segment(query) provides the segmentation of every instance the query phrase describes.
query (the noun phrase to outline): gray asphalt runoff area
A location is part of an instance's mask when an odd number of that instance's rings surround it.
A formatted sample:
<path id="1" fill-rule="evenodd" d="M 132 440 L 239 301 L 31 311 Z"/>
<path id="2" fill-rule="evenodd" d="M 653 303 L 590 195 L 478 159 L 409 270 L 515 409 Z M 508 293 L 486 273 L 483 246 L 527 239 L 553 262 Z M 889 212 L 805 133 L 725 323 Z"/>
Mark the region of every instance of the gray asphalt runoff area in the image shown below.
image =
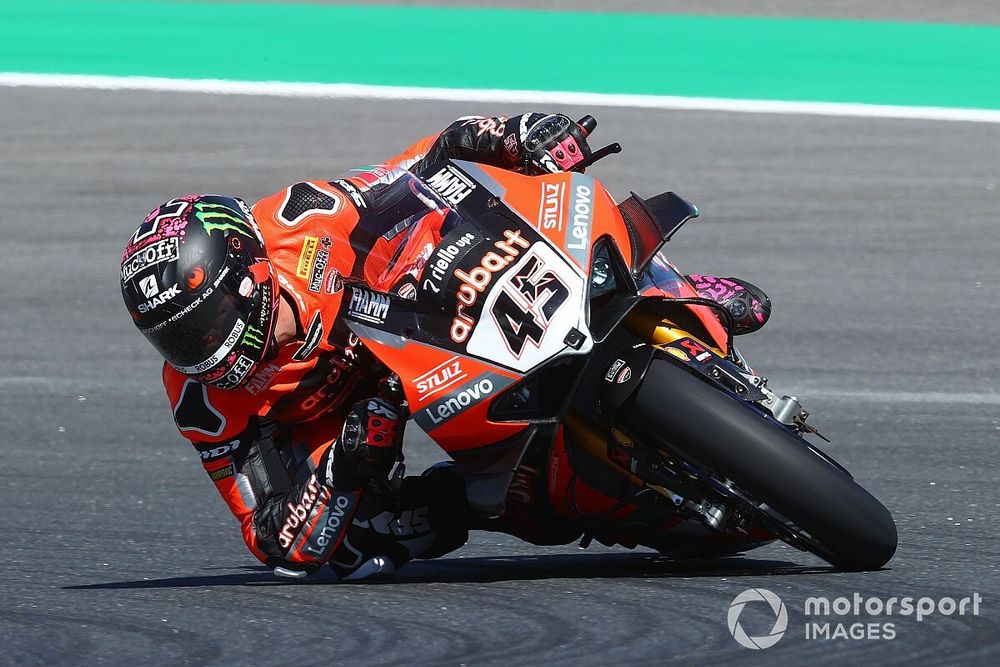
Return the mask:
<path id="1" fill-rule="evenodd" d="M 672 562 L 644 550 L 533 547 L 502 536 L 478 534 L 461 550 L 440 560 L 411 563 L 390 583 L 338 584 L 321 577 L 300 583 L 276 579 L 247 552 L 236 524 L 207 478 L 192 447 L 176 433 L 160 381 L 158 356 L 134 329 L 118 295 L 118 265 L 124 241 L 150 209 L 181 192 L 218 192 L 256 199 L 300 179 L 333 177 L 345 168 L 386 157 L 463 114 L 526 112 L 481 104 L 298 100 L 242 96 L 0 88 L 0 422 L 4 427 L 0 476 L 0 665 L 353 664 L 830 664 L 995 664 L 1000 653 L 998 551 L 1000 392 L 996 331 L 999 320 L 1000 125 L 622 109 L 559 108 L 575 118 L 592 111 L 600 121 L 593 145 L 619 140 L 626 150 L 590 170 L 618 197 L 674 190 L 697 204 L 703 213 L 671 242 L 668 253 L 683 270 L 746 277 L 770 293 L 775 313 L 767 327 L 741 341 L 746 357 L 781 391 L 797 394 L 832 444 L 823 446 L 894 513 L 901 539 L 896 557 L 881 572 L 843 573 L 781 543 L 729 559 Z M 752 651 L 735 642 L 726 624 L 731 602 L 754 586 L 775 592 L 787 606 L 788 630 L 776 647 Z M 979 595 L 978 614 L 871 615 L 864 610 L 871 598 L 961 598 Z M 875 625 L 876 638 L 807 639 L 810 622 Z M 806 616 L 807 597 L 853 598 L 860 595 L 861 615 Z M 406 443 L 413 472 L 443 456 L 411 423 Z M 767 634 L 776 618 L 762 603 L 751 603 L 738 620 L 750 635 Z"/>

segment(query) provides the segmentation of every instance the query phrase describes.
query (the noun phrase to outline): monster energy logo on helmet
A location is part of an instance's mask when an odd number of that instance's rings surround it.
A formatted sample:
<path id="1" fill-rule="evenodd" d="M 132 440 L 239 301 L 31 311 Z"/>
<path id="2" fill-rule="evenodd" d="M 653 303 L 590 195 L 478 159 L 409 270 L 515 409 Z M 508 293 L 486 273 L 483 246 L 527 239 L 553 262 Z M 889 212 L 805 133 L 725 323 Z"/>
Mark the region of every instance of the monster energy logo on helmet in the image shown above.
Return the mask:
<path id="1" fill-rule="evenodd" d="M 256 349 L 262 349 L 264 342 L 261 331 L 252 325 L 248 326 L 243 338 L 244 345 Z"/>
<path id="2" fill-rule="evenodd" d="M 194 204 L 195 215 L 202 224 L 206 232 L 210 233 L 215 230 L 224 231 L 230 230 L 251 237 L 255 236 L 250 223 L 246 220 L 242 213 L 224 204 L 211 203 L 200 201 Z"/>

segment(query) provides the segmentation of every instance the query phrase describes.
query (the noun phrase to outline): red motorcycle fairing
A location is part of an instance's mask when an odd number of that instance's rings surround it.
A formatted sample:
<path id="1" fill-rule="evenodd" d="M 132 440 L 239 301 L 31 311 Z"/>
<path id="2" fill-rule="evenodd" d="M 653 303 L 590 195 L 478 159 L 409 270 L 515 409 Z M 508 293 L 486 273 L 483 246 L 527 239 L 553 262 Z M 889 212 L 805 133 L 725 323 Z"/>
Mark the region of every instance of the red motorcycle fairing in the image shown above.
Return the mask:
<path id="1" fill-rule="evenodd" d="M 371 332 L 368 327 L 351 327 L 369 349 L 401 378 L 410 411 L 415 422 L 449 453 L 486 446 L 516 435 L 526 427 L 527 423 L 506 423 L 490 422 L 486 415 L 491 401 L 523 376 L 517 373 L 466 355 L 412 340 L 396 343 Z M 470 423 L 477 424 L 477 428 L 469 428 Z"/>
<path id="2" fill-rule="evenodd" d="M 491 421 L 487 416 L 494 401 L 527 375 L 559 358 L 589 354 L 593 344 L 589 328 L 588 276 L 597 239 L 607 239 L 627 266 L 633 265 L 633 244 L 623 215 L 606 189 L 591 177 L 573 172 L 531 177 L 468 162 L 447 161 L 428 167 L 423 178 L 404 173 L 393 187 L 412 199 L 412 206 L 396 205 L 411 215 L 396 225 L 406 235 L 371 290 L 352 284 L 346 315 L 352 330 L 400 378 L 415 421 L 448 452 L 471 449 L 508 439 L 531 421 Z M 656 254 L 641 270 L 636 286 L 644 297 L 698 296 L 662 254 Z M 688 306 L 710 335 L 718 349 L 724 353 L 725 332 L 709 308 Z"/>
<path id="3" fill-rule="evenodd" d="M 569 434 L 563 422 L 573 381 L 568 379 L 556 408 L 548 415 L 528 417 L 492 408 L 500 401 L 517 404 L 517 392 L 562 363 L 579 371 L 595 345 L 590 328 L 590 271 L 596 245 L 611 243 L 624 266 L 641 271 L 622 285 L 636 297 L 698 296 L 662 254 L 636 268 L 627 224 L 609 192 L 591 177 L 570 172 L 532 178 L 472 163 L 453 161 L 430 166 L 420 177 L 404 174 L 394 187 L 405 188 L 424 208 L 395 226 L 405 234 L 398 251 L 370 287 L 352 283 L 344 314 L 351 331 L 388 367 L 400 377 L 413 419 L 452 457 L 467 481 L 470 504 L 486 517 L 502 514 L 513 477 L 528 447 L 543 447 L 549 467 L 545 502 L 556 515 L 578 518 L 591 514 L 608 520 L 625 519 L 638 510 L 610 492 L 597 490 L 575 473 L 566 446 L 578 447 L 578 434 Z M 692 313 L 721 352 L 725 347 L 725 332 L 708 308 L 683 305 Z M 710 534 L 702 526 L 662 513 L 657 530 L 664 533 L 686 525 L 699 540 Z M 609 534 L 608 538 L 633 547 L 638 541 L 624 533 Z M 490 415 L 505 413 L 502 421 Z"/>

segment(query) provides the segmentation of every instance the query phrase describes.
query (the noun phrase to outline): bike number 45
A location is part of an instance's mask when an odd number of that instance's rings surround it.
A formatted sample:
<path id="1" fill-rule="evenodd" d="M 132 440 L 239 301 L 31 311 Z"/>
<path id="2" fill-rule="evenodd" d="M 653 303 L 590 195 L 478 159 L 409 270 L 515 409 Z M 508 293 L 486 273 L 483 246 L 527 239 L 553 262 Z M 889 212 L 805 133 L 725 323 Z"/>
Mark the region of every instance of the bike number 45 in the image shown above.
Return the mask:
<path id="1" fill-rule="evenodd" d="M 504 285 L 491 309 L 491 313 L 511 354 L 519 360 L 529 340 L 535 348 L 539 348 L 555 314 L 571 294 L 568 286 L 536 256 L 529 259 Z"/>

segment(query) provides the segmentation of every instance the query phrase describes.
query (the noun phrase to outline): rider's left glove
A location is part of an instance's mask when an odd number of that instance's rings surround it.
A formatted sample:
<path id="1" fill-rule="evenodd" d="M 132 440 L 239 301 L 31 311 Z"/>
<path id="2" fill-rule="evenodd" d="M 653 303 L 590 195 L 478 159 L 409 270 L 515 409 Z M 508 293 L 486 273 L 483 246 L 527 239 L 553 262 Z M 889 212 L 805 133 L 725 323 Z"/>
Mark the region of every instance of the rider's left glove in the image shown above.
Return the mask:
<path id="1" fill-rule="evenodd" d="M 569 171 L 591 154 L 591 150 L 587 142 L 587 132 L 583 127 L 563 114 L 552 114 L 530 113 L 508 120 L 504 142 L 509 152 L 516 153 L 519 170 L 529 175 L 535 175 L 565 171 Z"/>
<path id="2" fill-rule="evenodd" d="M 332 484 L 337 488 L 359 488 L 372 476 L 385 479 L 390 472 L 396 459 L 397 445 L 402 435 L 402 421 L 399 408 L 381 398 L 372 398 L 355 403 L 347 414 L 334 456 Z"/>

